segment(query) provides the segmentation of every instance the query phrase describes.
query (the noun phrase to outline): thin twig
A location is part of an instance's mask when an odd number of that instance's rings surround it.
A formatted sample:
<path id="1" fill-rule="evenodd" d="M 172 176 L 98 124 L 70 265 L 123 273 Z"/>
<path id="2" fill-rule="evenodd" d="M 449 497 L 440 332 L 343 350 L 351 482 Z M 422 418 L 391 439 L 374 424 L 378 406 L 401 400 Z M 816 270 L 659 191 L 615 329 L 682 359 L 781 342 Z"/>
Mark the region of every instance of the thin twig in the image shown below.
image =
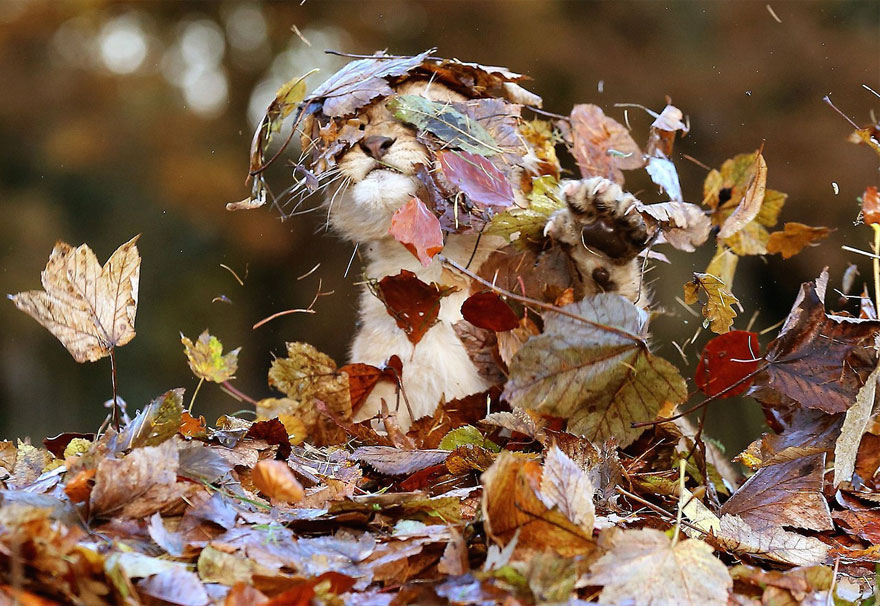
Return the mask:
<path id="1" fill-rule="evenodd" d="M 110 347 L 110 352 L 111 374 L 112 387 L 113 403 L 111 415 L 113 427 L 118 435 L 119 430 L 119 409 L 117 391 L 117 372 L 115 356 L 115 348 Z"/>

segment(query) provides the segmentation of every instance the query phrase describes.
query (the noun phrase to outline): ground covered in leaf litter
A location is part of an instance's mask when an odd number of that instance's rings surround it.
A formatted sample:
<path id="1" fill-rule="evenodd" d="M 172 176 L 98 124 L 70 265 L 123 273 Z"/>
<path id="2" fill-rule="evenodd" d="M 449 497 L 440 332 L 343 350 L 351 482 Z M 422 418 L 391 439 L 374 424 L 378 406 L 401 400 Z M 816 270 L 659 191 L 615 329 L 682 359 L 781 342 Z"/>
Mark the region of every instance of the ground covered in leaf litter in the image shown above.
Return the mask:
<path id="1" fill-rule="evenodd" d="M 286 357 L 274 360 L 268 381 L 280 396 L 255 402 L 256 422 L 227 415 L 210 427 L 185 404 L 183 390 L 170 390 L 129 419 L 96 435 L 67 433 L 35 445 L 4 441 L 0 447 L 0 557 L 4 562 L 2 599 L 31 604 L 515 604 L 581 603 L 674 605 L 872 604 L 880 541 L 880 426 L 875 409 L 877 321 L 870 298 L 862 295 L 859 317 L 825 311 L 828 274 L 804 284 L 778 336 L 762 349 L 754 332 L 732 331 L 737 301 L 729 289 L 739 256 L 777 253 L 787 258 L 824 237 L 829 230 L 792 223 L 771 234 L 786 196 L 766 188 L 767 166 L 760 151 L 732 157 L 705 179 L 702 208 L 683 202 L 670 152 L 676 132 L 687 130 L 673 105 L 656 115 L 644 154 L 623 127 L 595 106 L 577 105 L 565 121 L 521 121 L 516 103 L 531 103 L 522 90 L 515 99 L 479 99 L 469 107 L 453 107 L 404 96 L 395 101 L 396 117 L 420 128 L 442 171 L 422 174 L 431 199 L 413 198 L 390 227 L 398 240 L 427 263 L 443 249 L 437 230 L 485 229 L 508 238 L 524 257 L 488 263 L 494 285 L 468 299 L 462 313 L 504 382 L 490 392 L 446 403 L 404 433 L 386 412 L 383 433 L 350 419 L 377 381 L 397 381 L 406 364 L 393 358 L 384 369 L 357 363 L 341 367 L 306 343 L 289 343 Z M 560 176 L 554 145 L 564 141 L 583 177 L 602 175 L 623 183 L 623 171 L 645 168 L 671 200 L 637 208 L 664 241 L 684 251 L 700 245 L 716 225 L 718 254 L 685 288 L 686 301 L 708 298 L 702 312 L 714 333 L 700 356 L 694 383 L 710 399 L 751 391 L 773 428 L 736 458 L 751 471 L 745 482 L 689 427 L 669 419 L 689 396 L 677 367 L 648 350 L 644 314 L 616 294 L 575 301 L 565 285 L 555 291 L 512 268 L 543 260 L 531 249 L 559 202 L 552 197 Z M 55 334 L 78 361 L 101 359 L 133 339 L 140 259 L 133 238 L 101 266 L 88 246 L 57 245 L 41 278 L 45 291 L 22 292 L 11 299 Z M 505 70 L 417 56 L 355 61 L 304 100 L 322 127 L 315 165 L 327 164 L 359 135 L 337 122 L 415 71 L 500 95 L 520 77 Z M 375 293 L 414 343 L 432 326 L 444 289 L 404 272 L 377 282 Z M 516 131 L 537 148 L 546 173 L 527 184 L 530 208 L 508 208 L 511 187 L 497 160 Z M 205 331 L 195 342 L 182 336 L 186 358 L 199 380 L 230 385 L 239 350 L 223 354 L 220 342 Z M 281 89 L 257 136 L 252 166 L 261 167 L 269 136 L 306 94 L 296 79 Z M 869 187 L 862 201 L 866 223 L 878 223 L 880 197 Z M 856 137 L 878 151 L 875 131 L 861 129 Z M 259 177 L 249 207 L 265 199 Z M 461 217 L 449 197 L 464 201 Z"/>

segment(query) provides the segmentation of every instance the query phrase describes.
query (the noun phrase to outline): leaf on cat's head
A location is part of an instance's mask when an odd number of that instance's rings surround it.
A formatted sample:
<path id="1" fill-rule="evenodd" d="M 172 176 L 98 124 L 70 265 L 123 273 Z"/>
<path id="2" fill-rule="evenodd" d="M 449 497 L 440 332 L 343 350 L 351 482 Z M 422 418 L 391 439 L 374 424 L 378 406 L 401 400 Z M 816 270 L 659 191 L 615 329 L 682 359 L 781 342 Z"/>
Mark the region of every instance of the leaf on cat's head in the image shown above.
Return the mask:
<path id="1" fill-rule="evenodd" d="M 470 118 L 448 103 L 433 101 L 418 95 L 402 95 L 388 101 L 387 106 L 397 119 L 429 132 L 445 143 L 447 147 L 455 148 L 481 155 L 490 156 L 504 151 L 481 123 Z"/>
<path id="2" fill-rule="evenodd" d="M 510 206 L 514 201 L 514 194 L 510 183 L 505 175 L 494 164 L 484 157 L 464 151 L 444 151 L 437 154 L 440 167 L 446 180 L 466 195 L 476 207 L 483 209 L 487 208 L 502 209 Z"/>
<path id="3" fill-rule="evenodd" d="M 650 353 L 643 340 L 644 312 L 620 295 L 602 294 L 562 307 L 568 315 L 551 312 L 544 314 L 544 332 L 529 339 L 514 356 L 509 366 L 510 375 L 503 396 L 511 405 L 567 419 L 569 432 L 582 434 L 595 443 L 614 437 L 622 447 L 629 445 L 642 433 L 643 428 L 633 428 L 632 423 L 653 420 L 664 403 L 679 404 L 688 395 L 685 383 L 674 366 L 667 361 Z"/>
<path id="4" fill-rule="evenodd" d="M 767 252 L 771 254 L 780 253 L 784 260 L 790 258 L 809 246 L 815 246 L 830 235 L 832 230 L 826 227 L 814 227 L 796 222 L 788 222 L 784 224 L 783 231 L 771 232 L 767 245 Z"/>
<path id="5" fill-rule="evenodd" d="M 237 368 L 239 347 L 223 355 L 222 351 L 223 347 L 221 342 L 206 329 L 200 335 L 195 343 L 181 333 L 181 342 L 184 346 L 184 351 L 190 368 L 197 377 L 217 383 L 222 383 L 234 377 Z"/>
<path id="6" fill-rule="evenodd" d="M 422 265 L 426 267 L 430 264 L 433 257 L 443 249 L 444 242 L 441 224 L 435 215 L 429 211 L 423 202 L 414 195 L 410 200 L 396 211 L 392 217 L 389 233 L 399 242 L 405 246 L 413 255 L 417 257 Z"/>
<path id="7" fill-rule="evenodd" d="M 611 179 L 620 184 L 624 183 L 623 171 L 644 167 L 644 160 L 640 149 L 624 126 L 606 115 L 599 106 L 590 104 L 580 104 L 573 107 L 570 115 L 572 151 L 583 178 L 600 177 Z"/>
<path id="8" fill-rule="evenodd" d="M 108 355 L 115 347 L 127 344 L 136 335 L 134 325 L 137 308 L 140 265 L 141 260 L 136 245 L 139 236 L 135 236 L 116 250 L 102 267 L 89 247 L 84 244 L 75 248 L 63 242 L 57 243 L 41 276 L 44 291 L 30 291 L 8 296 L 17 307 L 31 316 L 58 338 L 77 362 L 96 361 Z"/>
<path id="9" fill-rule="evenodd" d="M 504 237 L 522 251 L 531 246 L 537 248 L 544 239 L 544 229 L 551 215 L 556 211 L 565 207 L 565 203 L 555 194 L 559 188 L 558 180 L 554 177 L 548 175 L 533 179 L 531 190 L 528 195 L 528 205 L 524 208 L 515 205 L 502 212 L 493 216 L 485 231 L 486 235 L 499 235 Z"/>
<path id="10" fill-rule="evenodd" d="M 440 308 L 441 299 L 455 291 L 456 287 L 442 287 L 435 283 L 427 284 L 418 279 L 415 273 L 402 269 L 399 274 L 382 278 L 376 286 L 376 294 L 384 304 L 387 311 L 413 344 L 418 343 L 427 331 L 436 323 Z"/>
<path id="11" fill-rule="evenodd" d="M 706 293 L 707 300 L 702 309 L 703 316 L 709 323 L 712 331 L 718 334 L 722 334 L 729 331 L 737 314 L 733 307 L 735 305 L 740 306 L 739 301 L 729 290 L 722 280 L 711 274 L 694 272 L 692 280 L 684 285 L 684 299 L 687 304 L 697 303 L 701 291 Z"/>

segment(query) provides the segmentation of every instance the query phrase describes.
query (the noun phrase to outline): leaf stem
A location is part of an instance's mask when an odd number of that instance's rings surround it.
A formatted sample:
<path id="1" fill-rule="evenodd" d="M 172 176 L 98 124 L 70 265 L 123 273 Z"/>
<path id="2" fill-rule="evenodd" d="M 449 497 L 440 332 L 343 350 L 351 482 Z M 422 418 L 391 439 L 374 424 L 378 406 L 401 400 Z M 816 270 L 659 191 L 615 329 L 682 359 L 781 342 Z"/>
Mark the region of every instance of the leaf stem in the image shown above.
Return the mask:
<path id="1" fill-rule="evenodd" d="M 193 408 L 194 402 L 199 391 L 201 387 L 204 382 L 204 377 L 201 377 L 199 383 L 194 391 L 188 408 L 188 412 L 191 413 Z"/>
<path id="2" fill-rule="evenodd" d="M 247 402 L 253 405 L 257 405 L 257 401 L 253 398 L 242 392 L 236 388 L 228 381 L 224 381 L 224 382 L 220 384 L 222 389 L 227 392 L 238 400 Z"/>
<path id="3" fill-rule="evenodd" d="M 119 410 L 117 390 L 117 372 L 115 356 L 115 348 L 111 346 L 109 354 L 111 367 L 111 378 L 112 386 L 113 404 L 111 414 L 112 423 L 115 431 L 119 433 Z"/>
<path id="4" fill-rule="evenodd" d="M 684 507 L 683 498 L 685 486 L 685 473 L 686 463 L 685 459 L 679 459 L 679 501 L 677 510 L 676 521 L 671 546 L 674 549 L 679 539 L 681 529 L 683 510 Z"/>

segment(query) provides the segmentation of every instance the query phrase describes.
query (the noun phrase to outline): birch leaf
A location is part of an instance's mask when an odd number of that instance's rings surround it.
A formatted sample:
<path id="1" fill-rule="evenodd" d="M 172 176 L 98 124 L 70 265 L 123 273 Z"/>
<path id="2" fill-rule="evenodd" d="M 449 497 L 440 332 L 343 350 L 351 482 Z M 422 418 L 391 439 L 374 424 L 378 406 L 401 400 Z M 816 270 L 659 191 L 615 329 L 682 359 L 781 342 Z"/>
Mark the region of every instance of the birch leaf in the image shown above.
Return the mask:
<path id="1" fill-rule="evenodd" d="M 834 487 L 852 479 L 860 443 L 870 420 L 875 400 L 877 381 L 880 376 L 880 364 L 872 372 L 865 384 L 859 391 L 853 405 L 847 410 L 841 430 L 835 446 L 834 475 Z"/>
<path id="2" fill-rule="evenodd" d="M 96 361 L 108 355 L 115 347 L 127 344 L 135 335 L 134 323 L 137 309 L 140 259 L 136 246 L 137 235 L 116 250 L 102 267 L 92 250 L 85 244 L 75 248 L 63 242 L 57 243 L 41 276 L 44 291 L 28 291 L 9 296 L 17 308 L 29 314 L 58 338 L 77 362 Z"/>
<path id="3" fill-rule="evenodd" d="M 633 422 L 653 420 L 664 402 L 681 403 L 686 397 L 686 386 L 677 369 L 666 360 L 650 353 L 641 338 L 643 320 L 640 309 L 619 295 L 601 294 L 561 308 L 584 319 L 580 320 L 550 312 L 546 315 L 544 333 L 530 338 L 515 355 L 510 365 L 510 377 L 503 396 L 511 405 L 567 419 L 569 432 L 585 434 L 592 441 L 599 443 L 614 436 L 622 447 L 629 446 L 644 430 L 630 427 Z"/>

